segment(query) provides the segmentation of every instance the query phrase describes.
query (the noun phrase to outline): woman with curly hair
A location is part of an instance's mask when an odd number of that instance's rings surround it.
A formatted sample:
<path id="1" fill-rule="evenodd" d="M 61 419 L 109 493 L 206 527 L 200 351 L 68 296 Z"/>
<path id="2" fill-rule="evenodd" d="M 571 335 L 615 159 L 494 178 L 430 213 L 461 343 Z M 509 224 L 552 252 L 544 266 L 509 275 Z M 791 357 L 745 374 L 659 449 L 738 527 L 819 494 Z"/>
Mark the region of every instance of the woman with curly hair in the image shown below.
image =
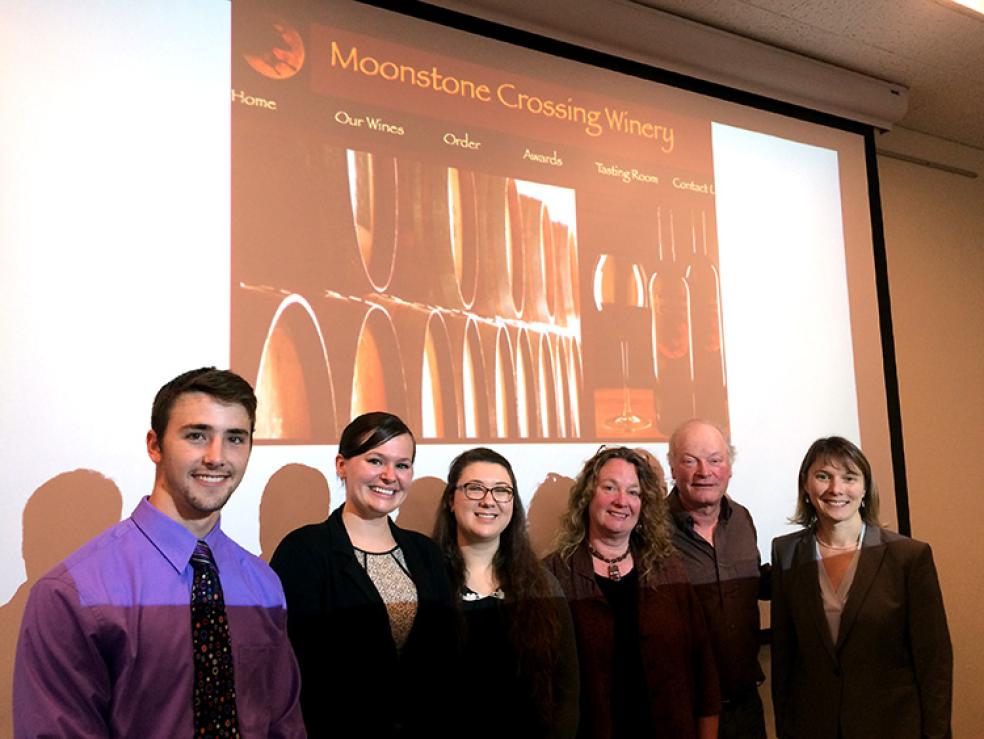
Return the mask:
<path id="1" fill-rule="evenodd" d="M 458 681 L 460 698 L 449 703 L 457 709 L 456 719 L 462 734 L 472 737 L 529 737 L 574 738 L 578 716 L 578 674 L 576 650 L 569 609 L 555 579 L 538 562 L 529 543 L 525 515 L 510 462 L 494 450 L 479 447 L 464 452 L 452 461 L 432 537 L 442 551 L 462 615 L 462 666 Z M 474 703 L 494 699 L 495 719 L 475 712 Z"/>
<path id="2" fill-rule="evenodd" d="M 559 581 L 571 605 L 581 669 L 580 735 L 597 739 L 662 736 L 707 739 L 717 736 L 717 716 L 721 707 L 718 678 L 701 608 L 673 547 L 666 505 L 666 483 L 660 465 L 625 447 L 602 447 L 583 467 L 572 488 L 556 551 L 544 562 Z"/>

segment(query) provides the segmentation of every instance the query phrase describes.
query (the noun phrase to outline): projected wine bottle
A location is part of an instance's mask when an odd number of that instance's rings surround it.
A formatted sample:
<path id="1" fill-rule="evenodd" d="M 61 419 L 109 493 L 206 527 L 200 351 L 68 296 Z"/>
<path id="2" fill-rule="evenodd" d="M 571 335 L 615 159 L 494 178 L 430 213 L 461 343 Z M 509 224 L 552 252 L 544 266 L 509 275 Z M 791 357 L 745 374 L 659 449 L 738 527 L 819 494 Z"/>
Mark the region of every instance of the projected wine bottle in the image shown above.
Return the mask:
<path id="1" fill-rule="evenodd" d="M 632 406 L 632 374 L 630 362 L 633 342 L 638 344 L 639 335 L 633 328 L 642 328 L 641 337 L 645 338 L 645 277 L 641 266 L 624 257 L 608 254 L 598 256 L 594 272 L 594 297 L 596 309 L 609 319 L 608 325 L 617 341 L 617 362 L 619 382 L 619 403 L 617 412 L 604 418 L 604 428 L 632 433 L 652 427 L 652 419 L 641 416 Z M 642 356 L 648 356 L 647 350 Z"/>
<path id="2" fill-rule="evenodd" d="M 649 286 L 652 323 L 654 361 L 657 377 L 657 423 L 661 432 L 668 434 L 680 423 L 694 415 L 694 393 L 689 286 L 685 278 L 685 267 L 677 256 L 673 212 L 669 211 L 669 240 L 665 240 L 662 208 L 657 208 L 657 244 L 660 258 L 658 271 L 650 278 Z"/>
<path id="3" fill-rule="evenodd" d="M 693 343 L 693 354 L 695 414 L 726 426 L 728 416 L 721 312 L 719 272 L 709 253 L 707 215 L 705 211 L 700 211 L 698 224 L 696 212 L 691 212 L 691 263 L 686 277 L 690 292 L 690 312 Z"/>

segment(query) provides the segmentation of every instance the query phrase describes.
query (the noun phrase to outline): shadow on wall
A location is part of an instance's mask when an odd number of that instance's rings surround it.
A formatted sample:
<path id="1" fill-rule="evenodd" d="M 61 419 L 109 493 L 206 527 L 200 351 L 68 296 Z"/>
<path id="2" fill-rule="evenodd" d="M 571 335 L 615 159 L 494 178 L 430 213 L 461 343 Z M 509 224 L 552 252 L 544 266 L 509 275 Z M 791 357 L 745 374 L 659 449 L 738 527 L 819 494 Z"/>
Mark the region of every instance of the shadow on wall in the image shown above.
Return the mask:
<path id="1" fill-rule="evenodd" d="M 413 481 L 409 494 L 401 506 L 395 523 L 402 528 L 419 532 L 430 537 L 433 531 L 440 502 L 446 482 L 438 477 L 426 476 Z"/>
<path id="2" fill-rule="evenodd" d="M 285 465 L 272 475 L 262 494 L 259 509 L 259 535 L 262 560 L 269 562 L 277 546 L 288 533 L 304 525 L 322 522 L 328 517 L 330 505 L 330 487 L 322 471 L 297 463 Z"/>
<path id="3" fill-rule="evenodd" d="M 89 540 L 121 520 L 122 496 L 116 484 L 96 471 L 80 469 L 58 475 L 42 485 L 30 496 L 23 510 L 22 554 L 27 578 L 18 588 L 10 601 L 0 608 L 0 736 L 12 736 L 12 676 L 16 644 L 23 612 L 29 592 L 34 583 L 56 565 Z"/>
<path id="4" fill-rule="evenodd" d="M 567 509 L 570 490 L 574 483 L 573 479 L 551 472 L 539 486 L 532 497 L 528 510 L 528 528 L 531 545 L 537 557 L 542 558 L 553 552 L 555 539 L 560 529 L 561 518 Z"/>

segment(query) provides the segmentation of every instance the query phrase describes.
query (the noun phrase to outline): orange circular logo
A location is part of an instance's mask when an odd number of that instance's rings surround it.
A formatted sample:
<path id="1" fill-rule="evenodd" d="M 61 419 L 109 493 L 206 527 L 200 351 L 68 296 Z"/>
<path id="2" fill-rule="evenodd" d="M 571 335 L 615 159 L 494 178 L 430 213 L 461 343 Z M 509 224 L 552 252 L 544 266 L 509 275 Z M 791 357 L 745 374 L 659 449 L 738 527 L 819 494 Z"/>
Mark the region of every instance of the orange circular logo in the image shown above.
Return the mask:
<path id="1" fill-rule="evenodd" d="M 287 79 L 298 73 L 304 64 L 305 56 L 304 44 L 299 32 L 293 27 L 278 17 L 268 16 L 252 28 L 243 55 L 246 62 L 257 72 L 266 77 L 277 80 Z"/>

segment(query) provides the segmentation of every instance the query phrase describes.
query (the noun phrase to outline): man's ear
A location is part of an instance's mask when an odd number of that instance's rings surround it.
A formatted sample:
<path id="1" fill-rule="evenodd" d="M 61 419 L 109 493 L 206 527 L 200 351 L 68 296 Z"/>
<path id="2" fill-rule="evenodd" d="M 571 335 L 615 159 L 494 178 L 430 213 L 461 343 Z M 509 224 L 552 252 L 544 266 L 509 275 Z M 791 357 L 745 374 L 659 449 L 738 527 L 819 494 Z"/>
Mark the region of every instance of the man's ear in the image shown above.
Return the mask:
<path id="1" fill-rule="evenodd" d="M 148 455 L 155 464 L 160 464 L 162 456 L 160 442 L 155 431 L 149 429 L 146 439 Z"/>

